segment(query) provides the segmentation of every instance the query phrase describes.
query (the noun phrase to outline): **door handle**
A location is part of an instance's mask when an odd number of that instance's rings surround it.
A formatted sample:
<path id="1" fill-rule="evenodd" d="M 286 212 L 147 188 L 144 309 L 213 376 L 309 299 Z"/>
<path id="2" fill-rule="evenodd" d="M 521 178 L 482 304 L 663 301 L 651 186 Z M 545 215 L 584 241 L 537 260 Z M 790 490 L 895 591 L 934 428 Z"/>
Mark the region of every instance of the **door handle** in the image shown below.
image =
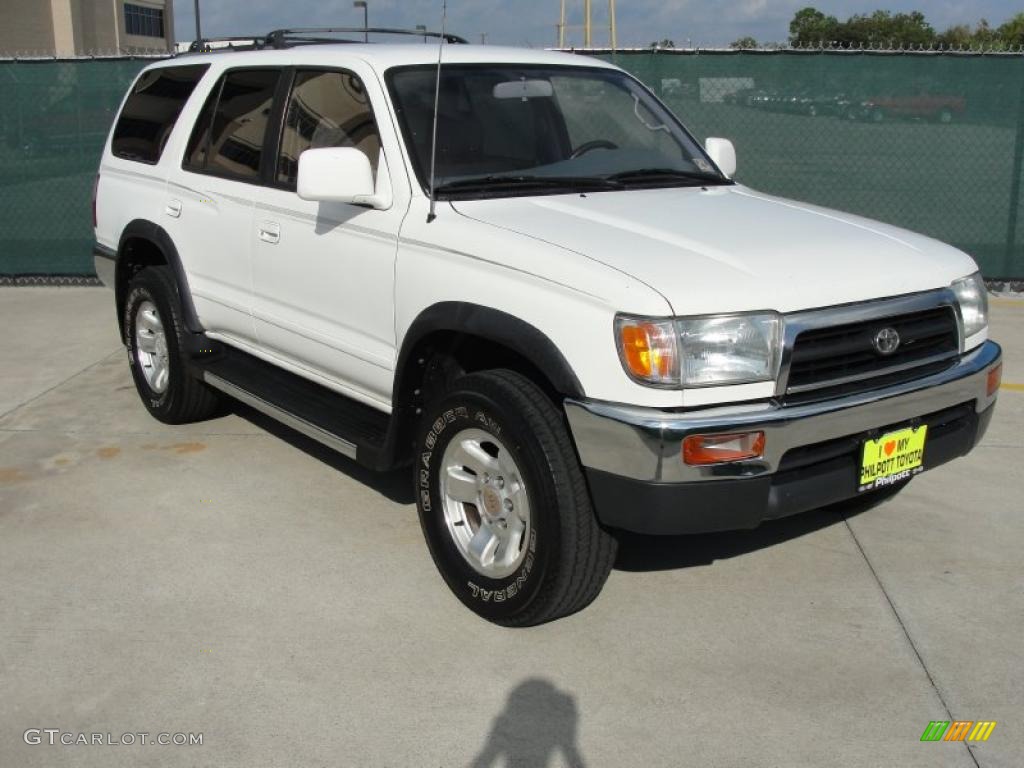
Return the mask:
<path id="1" fill-rule="evenodd" d="M 182 207 L 181 200 L 173 199 L 166 203 L 165 208 L 165 214 L 170 217 L 177 218 L 181 215 Z"/>
<path id="2" fill-rule="evenodd" d="M 258 227 L 258 236 L 261 241 L 271 244 L 275 244 L 279 242 L 280 238 L 280 225 L 270 221 L 261 223 Z"/>

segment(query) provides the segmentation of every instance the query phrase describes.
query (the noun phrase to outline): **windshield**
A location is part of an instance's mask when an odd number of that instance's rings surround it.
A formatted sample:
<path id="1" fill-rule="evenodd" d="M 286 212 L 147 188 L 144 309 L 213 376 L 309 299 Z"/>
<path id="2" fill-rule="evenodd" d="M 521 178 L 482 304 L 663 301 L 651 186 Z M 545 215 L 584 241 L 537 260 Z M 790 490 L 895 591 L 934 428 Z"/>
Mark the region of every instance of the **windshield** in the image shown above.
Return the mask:
<path id="1" fill-rule="evenodd" d="M 623 72 L 600 68 L 499 65 L 442 65 L 437 127 L 436 192 L 440 199 L 559 193 L 659 186 L 686 186 L 731 183 L 716 170 L 701 148 L 670 113 L 645 88 Z M 415 169 L 424 190 L 429 188 L 436 66 L 418 66 L 392 70 L 388 76 L 389 87 Z"/>

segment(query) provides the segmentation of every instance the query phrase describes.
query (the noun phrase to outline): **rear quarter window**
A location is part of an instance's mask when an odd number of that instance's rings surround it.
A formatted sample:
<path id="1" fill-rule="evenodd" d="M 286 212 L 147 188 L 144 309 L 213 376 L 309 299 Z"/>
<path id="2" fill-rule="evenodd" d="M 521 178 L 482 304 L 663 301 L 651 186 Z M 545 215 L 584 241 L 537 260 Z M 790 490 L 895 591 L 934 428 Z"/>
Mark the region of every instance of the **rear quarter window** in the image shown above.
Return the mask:
<path id="1" fill-rule="evenodd" d="M 111 147 L 113 155 L 124 159 L 151 164 L 158 162 L 168 138 L 186 102 L 209 65 L 204 64 L 157 68 L 143 72 L 133 86 L 126 100 L 115 127 Z"/>

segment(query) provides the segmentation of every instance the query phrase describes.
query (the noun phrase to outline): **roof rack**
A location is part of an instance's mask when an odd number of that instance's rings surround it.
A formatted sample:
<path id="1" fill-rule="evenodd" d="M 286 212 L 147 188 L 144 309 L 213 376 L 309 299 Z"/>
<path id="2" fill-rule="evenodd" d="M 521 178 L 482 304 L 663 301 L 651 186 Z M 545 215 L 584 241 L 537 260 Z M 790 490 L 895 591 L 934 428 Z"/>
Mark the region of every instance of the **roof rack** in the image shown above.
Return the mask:
<path id="1" fill-rule="evenodd" d="M 264 46 L 274 48 L 287 48 L 295 45 L 314 44 L 361 43 L 363 40 L 350 40 L 318 36 L 322 35 L 349 34 L 388 34 L 440 38 L 451 44 L 467 44 L 467 40 L 457 35 L 432 31 L 395 28 L 329 27 L 314 27 L 310 28 L 280 29 L 273 31 L 266 36 Z"/>
<path id="2" fill-rule="evenodd" d="M 232 36 L 230 37 L 207 37 L 191 42 L 188 49 L 188 53 L 202 53 L 215 52 L 221 50 L 255 50 L 262 49 L 265 45 L 266 40 L 265 36 Z"/>

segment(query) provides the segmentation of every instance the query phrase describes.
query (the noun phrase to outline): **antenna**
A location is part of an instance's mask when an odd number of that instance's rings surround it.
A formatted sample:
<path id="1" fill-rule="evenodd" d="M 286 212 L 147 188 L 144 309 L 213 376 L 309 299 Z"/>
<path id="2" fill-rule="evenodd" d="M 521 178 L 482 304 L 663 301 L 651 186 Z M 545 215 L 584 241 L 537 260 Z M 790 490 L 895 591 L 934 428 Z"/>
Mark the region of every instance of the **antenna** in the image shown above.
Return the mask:
<path id="1" fill-rule="evenodd" d="M 443 47 L 445 40 L 447 0 L 444 0 L 443 5 L 441 29 L 441 36 L 439 40 L 438 59 L 435 83 L 435 94 L 433 118 L 430 172 L 430 200 L 428 216 L 426 220 L 429 225 L 436 217 L 435 208 L 436 203 L 435 184 L 439 98 L 442 56 Z"/>

